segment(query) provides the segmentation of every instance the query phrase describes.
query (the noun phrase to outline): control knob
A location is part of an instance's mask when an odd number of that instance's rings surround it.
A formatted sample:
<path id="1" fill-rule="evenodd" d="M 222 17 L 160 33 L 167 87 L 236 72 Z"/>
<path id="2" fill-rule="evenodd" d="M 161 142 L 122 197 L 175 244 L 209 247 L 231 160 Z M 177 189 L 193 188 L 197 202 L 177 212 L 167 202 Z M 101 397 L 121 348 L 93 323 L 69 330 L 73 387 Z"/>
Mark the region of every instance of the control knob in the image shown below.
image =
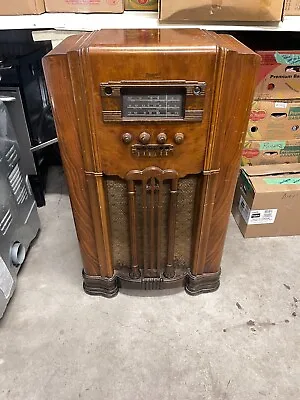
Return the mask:
<path id="1" fill-rule="evenodd" d="M 178 145 L 183 143 L 184 139 L 184 134 L 182 133 L 176 133 L 174 137 L 174 140 L 177 145 L 178 143 Z"/>
<path id="2" fill-rule="evenodd" d="M 126 144 L 127 144 L 131 143 L 132 139 L 132 135 L 129 133 L 124 133 L 122 136 L 122 141 Z"/>
<path id="3" fill-rule="evenodd" d="M 149 143 L 151 137 L 149 133 L 145 132 L 143 132 L 139 135 L 139 139 L 141 143 L 145 145 Z"/>
<path id="4" fill-rule="evenodd" d="M 159 133 L 157 137 L 157 143 L 161 144 L 165 144 L 167 140 L 167 135 L 164 133 Z"/>

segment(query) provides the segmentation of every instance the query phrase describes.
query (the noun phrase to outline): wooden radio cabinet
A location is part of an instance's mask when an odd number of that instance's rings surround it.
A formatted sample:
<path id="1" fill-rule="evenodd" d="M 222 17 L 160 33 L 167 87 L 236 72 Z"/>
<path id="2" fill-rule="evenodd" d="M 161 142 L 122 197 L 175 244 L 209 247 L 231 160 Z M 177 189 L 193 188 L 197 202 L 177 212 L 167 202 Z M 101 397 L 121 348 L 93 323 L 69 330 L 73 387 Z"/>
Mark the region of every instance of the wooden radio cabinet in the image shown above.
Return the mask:
<path id="1" fill-rule="evenodd" d="M 120 287 L 140 289 L 160 289 L 184 286 L 187 293 L 193 295 L 218 289 L 222 253 L 245 133 L 255 84 L 255 77 L 260 57 L 230 36 L 193 29 L 163 29 L 158 30 L 105 30 L 69 37 L 48 54 L 44 59 L 44 67 L 54 115 L 84 268 L 83 272 L 84 288 L 87 293 L 111 297 L 117 294 Z"/>

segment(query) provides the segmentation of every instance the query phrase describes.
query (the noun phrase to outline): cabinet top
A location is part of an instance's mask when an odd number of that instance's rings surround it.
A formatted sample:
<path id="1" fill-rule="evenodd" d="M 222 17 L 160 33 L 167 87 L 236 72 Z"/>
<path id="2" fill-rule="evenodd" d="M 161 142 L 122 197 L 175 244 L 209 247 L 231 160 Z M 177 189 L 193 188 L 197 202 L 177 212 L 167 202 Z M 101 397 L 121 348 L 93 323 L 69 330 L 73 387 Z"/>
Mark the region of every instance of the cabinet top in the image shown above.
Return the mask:
<path id="1" fill-rule="evenodd" d="M 48 55 L 66 54 L 71 51 L 77 51 L 83 49 L 105 49 L 116 50 L 120 48 L 125 48 L 133 50 L 164 51 L 174 51 L 178 50 L 215 52 L 218 47 L 226 48 L 241 53 L 253 54 L 253 52 L 233 37 L 228 35 L 221 35 L 208 31 L 195 28 L 190 28 L 186 29 L 137 29 L 101 30 L 68 37 Z"/>

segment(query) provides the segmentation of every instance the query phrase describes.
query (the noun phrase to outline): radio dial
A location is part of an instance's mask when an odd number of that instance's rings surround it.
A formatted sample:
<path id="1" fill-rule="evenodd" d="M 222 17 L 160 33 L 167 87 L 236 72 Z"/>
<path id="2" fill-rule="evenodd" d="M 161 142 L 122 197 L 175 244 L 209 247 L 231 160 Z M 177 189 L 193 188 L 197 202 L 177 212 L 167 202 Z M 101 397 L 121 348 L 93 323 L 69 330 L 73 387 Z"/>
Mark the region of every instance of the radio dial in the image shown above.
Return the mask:
<path id="1" fill-rule="evenodd" d="M 149 133 L 145 132 L 142 132 L 139 137 L 140 142 L 145 145 L 149 143 L 150 139 L 151 138 Z"/>
<path id="2" fill-rule="evenodd" d="M 132 140 L 132 135 L 129 133 L 124 133 L 122 136 L 122 141 L 126 144 L 130 144 Z"/>
<path id="3" fill-rule="evenodd" d="M 158 133 L 157 139 L 157 143 L 161 144 L 165 144 L 167 140 L 167 135 L 164 133 L 160 133 L 159 135 Z"/>
<path id="4" fill-rule="evenodd" d="M 174 140 L 177 145 L 178 143 L 178 145 L 183 143 L 184 139 L 184 134 L 182 133 L 176 133 L 174 137 Z"/>

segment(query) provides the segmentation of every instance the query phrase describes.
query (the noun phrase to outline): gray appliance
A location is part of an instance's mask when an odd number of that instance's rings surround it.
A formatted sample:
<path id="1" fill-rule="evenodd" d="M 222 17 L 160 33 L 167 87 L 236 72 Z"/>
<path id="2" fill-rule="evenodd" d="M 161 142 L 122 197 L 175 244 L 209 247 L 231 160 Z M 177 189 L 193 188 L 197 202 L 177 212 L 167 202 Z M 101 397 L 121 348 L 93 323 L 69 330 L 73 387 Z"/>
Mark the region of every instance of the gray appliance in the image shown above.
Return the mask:
<path id="1" fill-rule="evenodd" d="M 34 198 L 31 189 L 28 176 L 24 174 L 21 165 L 19 145 L 5 104 L 0 99 L 0 318 L 2 317 L 8 303 L 16 287 L 17 275 L 25 259 L 28 250 L 32 241 L 36 236 L 40 228 L 40 223 Z"/>
<path id="2" fill-rule="evenodd" d="M 11 101 L 5 100 L 19 144 L 21 153 L 21 162 L 27 168 L 23 171 L 28 174 L 34 196 L 38 207 L 45 206 L 45 190 L 49 165 L 60 164 L 60 157 L 54 123 L 42 68 L 42 57 L 48 53 L 51 49 L 49 42 L 33 42 L 31 32 L 15 32 L 8 35 L 0 31 L 0 97 Z"/>

